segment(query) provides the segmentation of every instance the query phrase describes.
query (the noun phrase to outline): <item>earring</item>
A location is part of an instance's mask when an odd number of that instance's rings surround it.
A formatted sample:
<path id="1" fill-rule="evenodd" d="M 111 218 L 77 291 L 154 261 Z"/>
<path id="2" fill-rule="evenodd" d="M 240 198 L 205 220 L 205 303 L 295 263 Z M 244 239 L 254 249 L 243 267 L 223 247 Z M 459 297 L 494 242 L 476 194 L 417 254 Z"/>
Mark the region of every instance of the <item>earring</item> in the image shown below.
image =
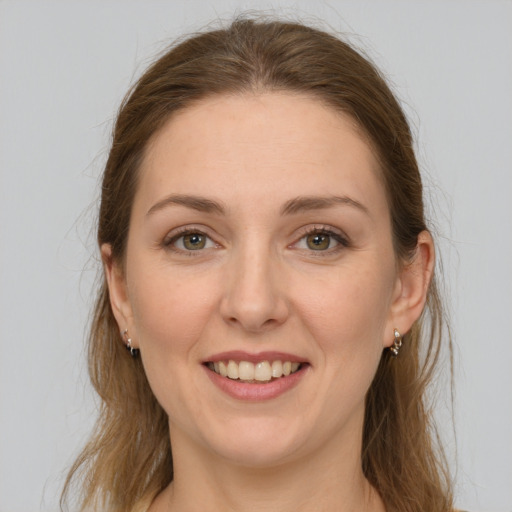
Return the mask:
<path id="1" fill-rule="evenodd" d="M 126 349 L 129 350 L 130 353 L 133 358 L 137 357 L 139 353 L 139 349 L 132 347 L 132 340 L 129 336 L 128 333 L 128 329 L 125 329 L 121 334 L 125 344 Z"/>
<path id="2" fill-rule="evenodd" d="M 395 328 L 394 331 L 394 339 L 393 344 L 389 349 L 394 357 L 397 357 L 399 353 L 400 349 L 402 345 L 402 340 L 403 338 L 399 331 Z"/>

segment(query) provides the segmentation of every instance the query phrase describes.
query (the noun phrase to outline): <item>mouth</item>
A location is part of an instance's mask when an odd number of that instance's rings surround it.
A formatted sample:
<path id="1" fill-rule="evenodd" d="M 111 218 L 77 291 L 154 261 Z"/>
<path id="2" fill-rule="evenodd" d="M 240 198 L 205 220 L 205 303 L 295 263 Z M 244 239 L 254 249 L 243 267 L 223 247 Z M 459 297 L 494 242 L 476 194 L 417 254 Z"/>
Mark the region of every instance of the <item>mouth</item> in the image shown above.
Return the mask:
<path id="1" fill-rule="evenodd" d="M 255 363 L 250 361 L 228 359 L 230 360 L 210 361 L 204 363 L 209 370 L 224 378 L 245 383 L 259 384 L 272 382 L 289 376 L 299 371 L 307 365 L 307 363 L 283 360 L 263 360 Z"/>

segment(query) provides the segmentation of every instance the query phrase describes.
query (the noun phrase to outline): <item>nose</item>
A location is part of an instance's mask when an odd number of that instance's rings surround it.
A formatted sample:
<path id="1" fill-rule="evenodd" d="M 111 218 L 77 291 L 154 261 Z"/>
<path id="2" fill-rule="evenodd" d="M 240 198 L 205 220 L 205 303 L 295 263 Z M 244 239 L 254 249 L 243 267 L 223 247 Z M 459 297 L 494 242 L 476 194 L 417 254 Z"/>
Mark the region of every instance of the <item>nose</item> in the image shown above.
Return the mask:
<path id="1" fill-rule="evenodd" d="M 220 309 L 223 319 L 230 324 L 241 328 L 252 333 L 265 332 L 284 323 L 289 315 L 289 306 L 284 294 L 283 277 L 280 271 L 278 262 L 271 258 L 268 248 L 259 251 L 253 248 L 232 257 L 227 273 Z"/>

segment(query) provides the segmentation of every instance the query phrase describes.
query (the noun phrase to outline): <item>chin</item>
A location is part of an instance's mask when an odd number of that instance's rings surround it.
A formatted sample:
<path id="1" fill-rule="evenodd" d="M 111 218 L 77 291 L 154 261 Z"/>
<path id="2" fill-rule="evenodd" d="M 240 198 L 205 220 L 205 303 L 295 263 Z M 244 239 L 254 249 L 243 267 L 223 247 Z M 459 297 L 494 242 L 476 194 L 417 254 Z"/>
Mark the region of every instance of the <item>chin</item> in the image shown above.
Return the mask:
<path id="1" fill-rule="evenodd" d="M 266 468 L 282 464 L 293 458 L 301 449 L 309 437 L 298 431 L 297 425 L 284 426 L 278 419 L 274 418 L 264 420 L 260 419 L 247 418 L 232 423 L 232 428 L 227 428 L 225 423 L 220 426 L 222 432 L 221 437 L 207 439 L 207 444 L 213 449 L 215 453 L 234 464 L 246 467 L 259 468 Z"/>

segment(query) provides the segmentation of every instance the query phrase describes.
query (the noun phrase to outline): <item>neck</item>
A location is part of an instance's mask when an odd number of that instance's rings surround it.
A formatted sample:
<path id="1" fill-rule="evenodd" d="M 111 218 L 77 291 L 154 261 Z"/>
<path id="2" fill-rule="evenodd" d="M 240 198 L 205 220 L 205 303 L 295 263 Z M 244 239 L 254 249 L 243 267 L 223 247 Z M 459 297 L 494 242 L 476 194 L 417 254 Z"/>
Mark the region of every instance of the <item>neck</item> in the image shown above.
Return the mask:
<path id="1" fill-rule="evenodd" d="M 175 479 L 158 497 L 149 512 L 187 511 L 191 512 L 304 512 L 314 510 L 318 512 L 385 512 L 384 506 L 378 494 L 367 481 L 362 472 L 360 459 L 361 447 L 353 444 L 334 453 L 331 445 L 304 460 L 298 459 L 271 467 L 257 468 L 241 466 L 206 452 L 196 446 L 192 450 L 184 438 L 179 439 L 179 432 L 173 432 L 173 459 Z"/>

